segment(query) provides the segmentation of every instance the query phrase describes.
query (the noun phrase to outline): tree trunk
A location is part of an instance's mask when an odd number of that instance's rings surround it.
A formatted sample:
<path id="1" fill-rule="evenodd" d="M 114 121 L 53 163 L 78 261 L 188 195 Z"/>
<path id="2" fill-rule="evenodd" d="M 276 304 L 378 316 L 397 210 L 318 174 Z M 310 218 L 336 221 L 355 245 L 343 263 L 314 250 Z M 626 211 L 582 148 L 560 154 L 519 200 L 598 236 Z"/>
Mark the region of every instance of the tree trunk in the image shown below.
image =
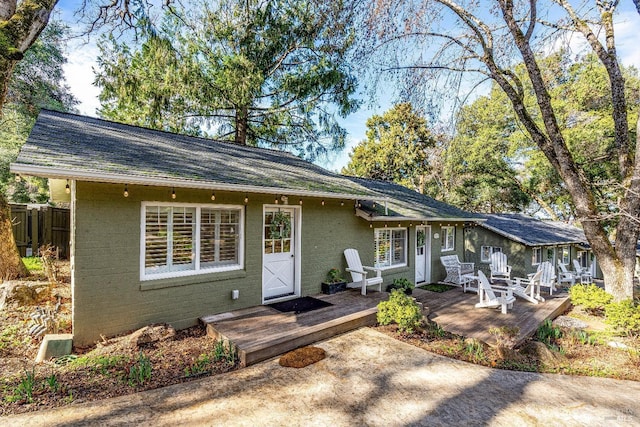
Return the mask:
<path id="1" fill-rule="evenodd" d="M 605 289 L 618 301 L 633 297 L 633 278 L 635 263 L 635 249 L 639 231 L 638 218 L 640 211 L 640 160 L 636 156 L 635 167 L 631 168 L 628 153 L 629 133 L 620 134 L 620 129 L 616 126 L 616 140 L 619 151 L 620 167 L 626 171 L 629 179 L 623 179 L 620 183 L 626 191 L 619 208 L 620 213 L 615 246 L 611 243 L 603 226 L 593 191 L 576 164 L 567 146 L 557 121 L 551 98 L 529 42 L 530 32 L 523 34 L 513 14 L 513 3 L 507 0 L 501 4 L 503 16 L 517 47 L 522 55 L 527 72 L 532 84 L 544 126 L 540 129 L 524 105 L 523 100 L 501 69 L 493 62 L 492 56 L 488 57 L 487 64 L 494 78 L 503 89 L 512 102 L 517 115 L 533 139 L 563 179 L 576 207 L 576 212 L 584 230 L 586 236 L 605 276 Z M 614 96 L 614 103 L 619 104 L 613 113 L 624 111 L 626 116 L 626 99 Z M 609 77 L 612 86 L 624 85 L 624 80 L 610 73 Z M 607 69 L 616 68 L 617 64 L 605 63 Z M 614 122 L 619 121 L 614 116 Z M 640 152 L 639 146 L 636 154 Z"/>
<path id="2" fill-rule="evenodd" d="M 248 121 L 248 111 L 247 107 L 240 107 L 236 112 L 236 123 L 235 142 L 240 145 L 247 145 Z"/>
<path id="3" fill-rule="evenodd" d="M 24 52 L 33 44 L 47 24 L 51 12 L 58 0 L 23 0 L 19 3 L 15 0 L 0 0 L 0 118 L 4 104 L 10 78 L 16 63 L 23 58 Z M 11 220 L 10 208 L 4 194 L 0 193 L 0 279 L 7 280 L 27 276 L 28 272 L 21 259 L 14 239 Z"/>
<path id="4" fill-rule="evenodd" d="M 16 61 L 6 59 L 4 56 L 0 55 L 0 120 L 3 116 L 3 110 L 4 100 L 8 91 L 9 83 Z"/>
<path id="5" fill-rule="evenodd" d="M 13 233 L 12 226 L 10 207 L 3 194 L 0 193 L 0 279 L 5 280 L 11 280 L 28 276 L 28 272 L 19 254 Z"/>

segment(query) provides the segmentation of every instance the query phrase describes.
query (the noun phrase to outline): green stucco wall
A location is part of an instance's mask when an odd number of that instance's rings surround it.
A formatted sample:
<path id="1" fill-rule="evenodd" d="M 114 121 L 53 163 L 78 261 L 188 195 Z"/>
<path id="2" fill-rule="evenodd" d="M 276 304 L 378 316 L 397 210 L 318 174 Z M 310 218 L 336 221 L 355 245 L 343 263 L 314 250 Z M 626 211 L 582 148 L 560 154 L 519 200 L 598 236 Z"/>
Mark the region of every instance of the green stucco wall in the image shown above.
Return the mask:
<path id="1" fill-rule="evenodd" d="M 275 195 L 248 194 L 250 200 L 245 209 L 244 269 L 239 271 L 211 273 L 180 278 L 140 281 L 140 215 L 142 201 L 225 205 L 244 205 L 245 194 L 216 192 L 216 201 L 211 203 L 209 191 L 201 190 L 176 189 L 177 199 L 171 200 L 171 188 L 128 185 L 129 197 L 123 197 L 123 185 L 77 182 L 73 209 L 74 229 L 72 235 L 73 327 L 75 345 L 91 344 L 103 335 L 110 336 L 153 323 L 167 322 L 179 329 L 194 325 L 198 317 L 262 304 L 262 252 L 261 243 L 263 204 L 273 204 Z M 329 268 L 338 267 L 344 273 L 346 267 L 343 254 L 345 248 L 353 247 L 359 250 L 363 264 L 374 265 L 374 233 L 368 222 L 355 216 L 353 202 L 345 200 L 344 207 L 336 200 L 326 200 L 324 207 L 320 199 L 303 198 L 301 229 L 301 295 L 318 294 Z M 383 271 L 385 286 L 397 277 L 406 277 L 414 281 L 415 227 L 410 227 L 408 233 L 408 266 Z M 438 278 L 440 240 L 432 240 L 432 279 Z M 236 288 L 240 293 L 239 299 L 233 300 L 230 293 Z M 462 232 L 456 234 L 457 247 L 461 247 Z M 297 197 L 290 197 L 290 205 L 299 206 Z M 404 228 L 410 223 L 402 222 Z"/>
<path id="2" fill-rule="evenodd" d="M 446 272 L 440 260 L 440 256 L 451 255 L 458 255 L 460 262 L 472 262 L 466 259 L 466 254 L 464 250 L 464 229 L 462 223 L 456 222 L 437 222 L 427 223 L 431 228 L 431 283 L 436 283 L 443 280 L 446 276 Z M 455 226 L 455 241 L 454 250 L 442 251 L 442 226 Z M 415 231 L 413 237 L 415 242 Z"/>

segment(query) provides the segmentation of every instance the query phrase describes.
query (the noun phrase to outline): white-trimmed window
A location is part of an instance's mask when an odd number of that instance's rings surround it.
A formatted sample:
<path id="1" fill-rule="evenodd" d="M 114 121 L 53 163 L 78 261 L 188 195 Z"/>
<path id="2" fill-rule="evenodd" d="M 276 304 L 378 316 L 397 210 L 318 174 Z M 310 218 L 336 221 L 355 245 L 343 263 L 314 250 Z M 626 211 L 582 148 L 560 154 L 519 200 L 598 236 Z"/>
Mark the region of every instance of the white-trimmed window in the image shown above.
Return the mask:
<path id="1" fill-rule="evenodd" d="M 441 226 L 441 252 L 447 251 L 451 251 L 455 250 L 455 226 Z"/>
<path id="2" fill-rule="evenodd" d="M 532 265 L 537 265 L 541 263 L 542 261 L 542 248 L 540 247 L 534 247 L 532 250 Z"/>
<path id="3" fill-rule="evenodd" d="M 212 272 L 234 270 L 243 268 L 242 244 L 243 240 L 243 208 L 239 206 L 213 205 L 198 205 L 163 203 L 142 203 L 141 280 L 148 280 L 208 273 Z"/>
<path id="4" fill-rule="evenodd" d="M 491 254 L 498 252 L 502 252 L 502 247 L 485 246 L 481 246 L 481 262 L 491 262 Z"/>
<path id="5" fill-rule="evenodd" d="M 375 229 L 375 268 L 387 268 L 403 266 L 407 265 L 407 260 L 406 256 L 407 250 L 407 228 L 385 228 L 381 229 Z"/>
<path id="6" fill-rule="evenodd" d="M 568 246 L 561 246 L 560 249 L 560 256 L 562 264 L 567 265 L 571 264 L 570 251 L 570 247 Z"/>

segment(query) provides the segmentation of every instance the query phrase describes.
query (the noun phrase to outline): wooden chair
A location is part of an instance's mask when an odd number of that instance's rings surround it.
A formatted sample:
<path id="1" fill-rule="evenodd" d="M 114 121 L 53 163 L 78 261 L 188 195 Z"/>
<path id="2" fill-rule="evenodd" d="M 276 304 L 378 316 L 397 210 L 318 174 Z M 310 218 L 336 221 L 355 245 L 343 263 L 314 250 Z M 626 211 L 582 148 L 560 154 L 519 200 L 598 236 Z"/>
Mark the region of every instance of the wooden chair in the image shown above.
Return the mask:
<path id="1" fill-rule="evenodd" d="M 539 285 L 542 274 L 542 271 L 538 271 L 527 278 L 515 278 L 507 282 L 512 289 L 515 296 L 520 297 L 534 304 L 538 304 L 539 301 L 544 301 L 544 298 L 540 296 L 540 289 Z"/>
<path id="2" fill-rule="evenodd" d="M 574 267 L 576 276 L 580 279 L 581 284 L 585 284 L 592 283 L 593 281 L 592 275 L 590 269 L 586 267 L 582 267 L 577 259 L 574 259 L 573 262 Z"/>
<path id="3" fill-rule="evenodd" d="M 477 274 L 478 280 L 478 289 L 480 300 L 475 306 L 477 308 L 494 308 L 501 307 L 502 314 L 507 314 L 508 310 L 512 308 L 515 301 L 515 296 L 513 295 L 513 291 L 511 287 L 492 286 L 483 272 L 479 270 Z M 496 296 L 496 292 L 500 294 L 500 296 Z"/>
<path id="4" fill-rule="evenodd" d="M 556 285 L 556 276 L 553 265 L 550 261 L 546 261 L 539 264 L 538 268 L 538 272 L 541 272 L 540 279 L 538 287 L 545 287 L 549 288 L 549 294 L 552 295 L 554 290 L 556 290 L 555 283 Z"/>
<path id="5" fill-rule="evenodd" d="M 381 274 L 381 269 L 371 267 L 363 266 L 361 262 L 358 250 L 351 248 L 344 250 L 344 255 L 348 265 L 347 271 L 351 273 L 353 282 L 347 284 L 347 287 L 352 288 L 361 288 L 361 294 L 366 296 L 366 289 L 370 286 L 377 286 L 380 293 L 383 281 Z M 375 277 L 366 278 L 370 270 L 376 273 Z"/>
<path id="6" fill-rule="evenodd" d="M 492 283 L 496 280 L 509 280 L 511 276 L 511 271 L 512 267 L 507 264 L 507 257 L 505 253 L 499 252 L 495 252 L 491 254 L 490 261 L 490 280 Z"/>
<path id="7" fill-rule="evenodd" d="M 561 263 L 558 263 L 558 281 L 561 285 L 563 283 L 567 283 L 571 286 L 575 285 L 576 277 L 575 272 L 568 270 L 565 264 Z"/>
<path id="8" fill-rule="evenodd" d="M 448 284 L 459 286 L 463 285 L 467 280 L 461 276 L 474 273 L 474 263 L 463 263 L 459 261 L 458 255 L 447 255 L 440 258 L 441 262 L 445 268 L 447 274 L 445 278 L 442 282 Z"/>

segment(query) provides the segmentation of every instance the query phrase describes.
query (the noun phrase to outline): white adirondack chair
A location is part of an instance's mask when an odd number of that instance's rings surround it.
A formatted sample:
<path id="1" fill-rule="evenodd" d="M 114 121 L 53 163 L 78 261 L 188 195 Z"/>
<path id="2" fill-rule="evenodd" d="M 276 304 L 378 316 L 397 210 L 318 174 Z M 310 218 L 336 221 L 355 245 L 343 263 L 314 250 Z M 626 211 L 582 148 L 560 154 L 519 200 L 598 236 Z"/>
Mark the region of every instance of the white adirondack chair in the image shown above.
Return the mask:
<path id="1" fill-rule="evenodd" d="M 593 281 L 592 275 L 590 269 L 581 266 L 578 260 L 574 259 L 573 262 L 576 275 L 580 280 L 581 284 L 585 284 L 592 283 Z"/>
<path id="2" fill-rule="evenodd" d="M 539 285 L 542 274 L 542 271 L 538 271 L 527 278 L 514 278 L 508 282 L 513 291 L 513 294 L 537 305 L 539 301 L 544 301 L 544 298 L 540 296 L 540 290 Z"/>
<path id="3" fill-rule="evenodd" d="M 474 306 L 477 308 L 494 308 L 501 307 L 502 314 L 507 314 L 508 309 L 512 308 L 515 301 L 515 296 L 513 295 L 513 291 L 511 287 L 492 286 L 483 272 L 479 270 L 477 274 L 478 280 L 478 292 L 481 300 Z M 500 294 L 500 296 L 496 296 L 496 292 Z"/>
<path id="4" fill-rule="evenodd" d="M 537 284 L 538 288 L 543 287 L 549 288 L 549 294 L 552 295 L 554 290 L 556 290 L 555 286 L 556 278 L 555 270 L 552 263 L 548 261 L 546 261 L 539 264 L 538 268 L 538 272 L 541 272 L 539 284 Z"/>
<path id="5" fill-rule="evenodd" d="M 459 286 L 463 285 L 467 281 L 462 276 L 466 274 L 474 274 L 474 263 L 461 263 L 457 255 L 447 255 L 440 258 L 441 262 L 445 268 L 447 274 L 445 278 L 442 282 L 447 284 L 451 284 Z"/>
<path id="6" fill-rule="evenodd" d="M 507 264 L 507 255 L 501 252 L 495 252 L 491 254 L 490 261 L 490 281 L 493 283 L 494 280 L 509 280 L 511 276 L 511 271 L 512 267 Z"/>
<path id="7" fill-rule="evenodd" d="M 352 248 L 344 249 L 344 255 L 348 265 L 347 271 L 351 273 L 353 282 L 347 284 L 347 287 L 354 288 L 361 288 L 361 294 L 366 296 L 366 289 L 370 286 L 377 286 L 380 293 L 383 281 L 381 274 L 381 270 L 373 267 L 362 266 L 358 251 Z M 373 271 L 377 274 L 373 277 L 367 278 L 369 271 Z"/>
<path id="8" fill-rule="evenodd" d="M 575 272 L 568 270 L 565 264 L 558 262 L 558 281 L 560 284 L 565 283 L 569 283 L 570 287 L 574 285 L 576 280 L 576 276 Z"/>

